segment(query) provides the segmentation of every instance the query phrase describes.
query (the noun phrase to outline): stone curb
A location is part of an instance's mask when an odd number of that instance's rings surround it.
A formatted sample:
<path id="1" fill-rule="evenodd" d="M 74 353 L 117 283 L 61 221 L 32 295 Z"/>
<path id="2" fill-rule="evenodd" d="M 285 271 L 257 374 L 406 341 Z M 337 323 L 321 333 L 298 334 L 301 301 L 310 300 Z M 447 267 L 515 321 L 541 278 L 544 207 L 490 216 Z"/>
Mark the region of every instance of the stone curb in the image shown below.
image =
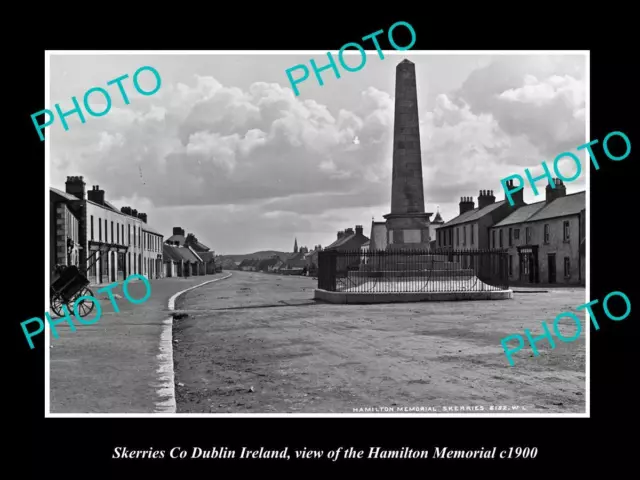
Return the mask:
<path id="1" fill-rule="evenodd" d="M 160 341 L 160 352 L 157 356 L 159 363 L 157 371 L 160 385 L 157 392 L 159 396 L 166 398 L 166 400 L 157 402 L 155 413 L 176 413 L 175 386 L 172 334 L 173 319 L 171 315 L 163 321 L 163 326 Z M 191 290 L 211 283 L 229 278 L 233 275 L 230 272 L 227 276 L 207 281 L 178 292 L 171 297 L 168 302 L 168 309 L 171 311 L 175 310 L 175 301 L 181 295 Z"/>

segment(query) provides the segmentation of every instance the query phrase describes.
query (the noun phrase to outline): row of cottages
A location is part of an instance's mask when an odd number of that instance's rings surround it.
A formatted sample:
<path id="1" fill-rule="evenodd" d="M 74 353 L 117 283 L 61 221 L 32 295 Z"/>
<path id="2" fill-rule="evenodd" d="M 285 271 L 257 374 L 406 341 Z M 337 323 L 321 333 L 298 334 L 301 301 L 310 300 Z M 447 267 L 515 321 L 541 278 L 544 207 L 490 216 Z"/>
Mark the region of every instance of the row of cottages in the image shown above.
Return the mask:
<path id="1" fill-rule="evenodd" d="M 132 274 L 142 275 L 149 279 L 163 278 L 164 274 L 162 267 L 163 243 L 163 235 L 147 224 L 147 215 L 129 207 L 123 207 L 119 210 L 105 199 L 105 192 L 96 184 L 87 192 L 83 176 L 69 176 L 65 182 L 65 191 L 50 187 L 50 270 L 53 275 L 56 265 L 75 265 L 88 278 L 92 285 L 99 285 L 122 281 Z"/>
<path id="2" fill-rule="evenodd" d="M 321 245 L 316 245 L 313 250 L 309 251 L 305 256 L 305 259 L 307 267 L 308 275 L 311 276 L 316 276 L 318 273 L 319 264 L 318 257 L 318 253 L 323 250 Z"/>
<path id="3" fill-rule="evenodd" d="M 165 273 L 166 277 L 185 277 L 212 274 L 222 271 L 221 264 L 216 263 L 215 252 L 211 251 L 209 247 L 203 244 L 191 233 L 185 236 L 185 231 L 180 227 L 174 227 L 172 236 L 168 238 L 163 246 Z"/>
<path id="4" fill-rule="evenodd" d="M 585 223 L 586 211 L 586 191 L 567 195 L 565 186 L 560 179 L 555 179 L 555 187 L 546 186 L 545 200 L 521 207 L 490 228 L 490 248 L 508 249 L 508 270 L 510 279 L 518 283 L 545 284 L 585 284 L 586 263 L 585 259 L 586 239 Z"/>
<path id="5" fill-rule="evenodd" d="M 436 233 L 437 247 L 456 250 L 473 249 L 508 249 L 508 268 L 510 283 L 515 284 L 564 284 L 585 285 L 585 218 L 586 202 L 585 191 L 566 196 L 566 187 L 561 180 L 556 178 L 545 187 L 545 200 L 527 205 L 523 199 L 523 189 L 513 194 L 514 206 L 505 199 L 497 202 L 492 190 L 480 190 L 477 208 L 472 197 L 462 197 L 459 204 L 460 214 L 440 227 Z M 509 188 L 514 188 L 511 180 Z"/>
<path id="6" fill-rule="evenodd" d="M 263 260 L 259 259 L 243 259 L 238 266 L 238 269 L 242 271 L 258 271 L 259 266 L 261 261 Z"/>

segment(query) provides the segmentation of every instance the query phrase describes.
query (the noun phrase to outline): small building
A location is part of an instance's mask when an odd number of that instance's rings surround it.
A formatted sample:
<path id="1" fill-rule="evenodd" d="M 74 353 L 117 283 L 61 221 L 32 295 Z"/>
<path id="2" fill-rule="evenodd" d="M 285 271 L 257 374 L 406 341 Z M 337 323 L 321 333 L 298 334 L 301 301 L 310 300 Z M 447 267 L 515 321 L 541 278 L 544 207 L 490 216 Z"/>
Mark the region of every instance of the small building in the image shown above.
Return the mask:
<path id="1" fill-rule="evenodd" d="M 524 205 L 523 196 L 523 189 L 513 194 L 514 206 L 511 206 L 507 200 L 497 201 L 492 190 L 481 190 L 478 199 L 478 207 L 476 207 L 472 197 L 462 197 L 459 206 L 461 214 L 440 226 L 436 231 L 437 248 L 444 248 L 457 250 L 464 249 L 490 249 L 489 229 L 493 226 Z"/>
<path id="2" fill-rule="evenodd" d="M 362 245 L 370 240 L 369 238 L 363 235 L 363 229 L 362 225 L 356 225 L 354 230 L 353 228 L 349 228 L 343 231 L 337 231 L 337 239 L 324 250 L 349 251 L 359 251 Z"/>
<path id="3" fill-rule="evenodd" d="M 257 271 L 260 263 L 260 259 L 244 259 L 239 265 L 239 270 L 246 271 Z"/>
<path id="4" fill-rule="evenodd" d="M 195 251 L 196 251 L 198 255 L 204 263 L 204 274 L 214 274 L 218 271 L 218 266 L 216 263 L 215 252 L 211 251 L 197 251 L 194 247 L 190 247 Z"/>
<path id="5" fill-rule="evenodd" d="M 258 271 L 267 273 L 273 271 L 273 267 L 280 261 L 280 259 L 278 255 L 273 255 L 272 257 L 264 259 L 261 260 L 258 266 Z"/>
<path id="6" fill-rule="evenodd" d="M 163 261 L 165 272 L 165 277 L 178 277 L 182 276 L 183 260 L 181 256 L 175 251 L 178 247 L 169 245 L 165 243 L 163 246 Z"/>
<path id="7" fill-rule="evenodd" d="M 554 186 L 547 185 L 545 189 L 545 200 L 521 207 L 491 228 L 491 248 L 507 248 L 509 253 L 508 267 L 510 282 L 517 284 L 554 284 L 585 285 L 585 250 L 586 234 L 585 229 L 586 195 L 584 191 L 568 195 L 564 183 L 559 179 L 554 179 Z"/>
<path id="8" fill-rule="evenodd" d="M 175 272 L 175 276 L 182 277 L 186 277 L 202 275 L 206 274 L 205 264 L 200 256 L 188 246 L 170 245 L 168 242 L 163 246 L 165 271 L 170 270 L 172 273 Z"/>

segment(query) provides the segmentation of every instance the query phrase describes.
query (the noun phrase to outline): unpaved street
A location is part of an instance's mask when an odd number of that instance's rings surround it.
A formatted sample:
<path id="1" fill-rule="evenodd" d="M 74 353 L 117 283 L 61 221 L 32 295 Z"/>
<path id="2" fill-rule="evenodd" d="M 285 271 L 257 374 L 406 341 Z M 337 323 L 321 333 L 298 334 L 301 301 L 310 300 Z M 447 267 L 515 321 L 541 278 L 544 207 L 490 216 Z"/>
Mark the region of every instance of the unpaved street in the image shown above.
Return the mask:
<path id="1" fill-rule="evenodd" d="M 385 407 L 430 407 L 429 412 L 442 412 L 444 407 L 484 407 L 484 413 L 494 413 L 489 407 L 504 406 L 516 413 L 585 412 L 585 338 L 583 313 L 583 333 L 577 341 L 567 344 L 557 341 L 553 351 L 545 341 L 538 344 L 541 355 L 535 358 L 529 348 L 514 355 L 515 367 L 509 367 L 500 343 L 503 337 L 530 329 L 534 335 L 542 334 L 541 323 L 545 319 L 550 325 L 558 313 L 571 310 L 585 301 L 585 289 L 559 289 L 541 293 L 516 293 L 514 300 L 370 305 L 330 305 L 312 301 L 316 281 L 310 278 L 234 271 L 231 278 L 190 291 L 179 298 L 176 308 L 189 316 L 174 321 L 174 355 L 178 413 L 354 413 L 354 409 Z M 562 330 L 570 337 L 575 330 L 568 326 Z"/>

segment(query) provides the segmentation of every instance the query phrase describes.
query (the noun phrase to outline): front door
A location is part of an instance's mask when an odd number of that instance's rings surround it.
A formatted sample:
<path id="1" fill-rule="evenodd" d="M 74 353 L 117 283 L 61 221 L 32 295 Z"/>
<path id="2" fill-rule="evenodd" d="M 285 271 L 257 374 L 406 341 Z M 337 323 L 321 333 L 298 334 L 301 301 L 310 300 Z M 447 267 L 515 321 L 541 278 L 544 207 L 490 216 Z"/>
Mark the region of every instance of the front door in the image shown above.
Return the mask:
<path id="1" fill-rule="evenodd" d="M 548 282 L 551 284 L 556 283 L 556 258 L 555 254 L 548 254 Z"/>
<path id="2" fill-rule="evenodd" d="M 520 253 L 520 280 L 525 282 L 529 280 L 530 270 L 530 265 L 529 261 L 530 255 L 526 253 Z"/>

